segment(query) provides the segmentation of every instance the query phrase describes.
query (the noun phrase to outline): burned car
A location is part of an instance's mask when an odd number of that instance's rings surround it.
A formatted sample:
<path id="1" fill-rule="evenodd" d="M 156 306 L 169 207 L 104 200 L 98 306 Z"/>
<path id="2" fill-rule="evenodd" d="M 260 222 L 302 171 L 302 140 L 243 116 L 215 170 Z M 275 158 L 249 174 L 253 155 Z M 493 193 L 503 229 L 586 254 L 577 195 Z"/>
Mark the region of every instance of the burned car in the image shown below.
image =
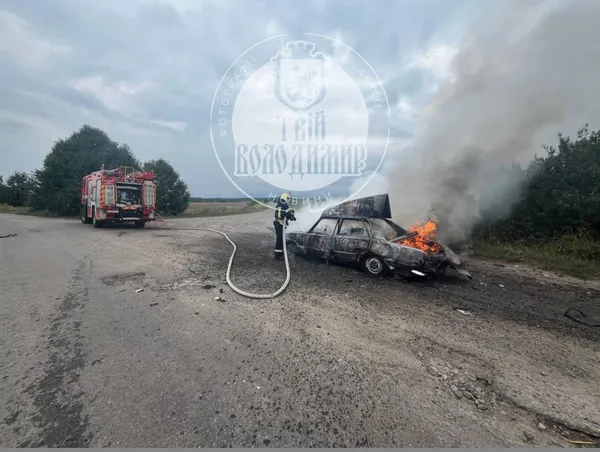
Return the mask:
<path id="1" fill-rule="evenodd" d="M 306 232 L 286 232 L 286 243 L 289 252 L 310 257 L 320 258 L 334 263 L 359 265 L 367 274 L 374 276 L 384 276 L 390 273 L 407 277 L 416 275 L 421 277 L 444 274 L 449 267 L 470 278 L 471 274 L 463 267 L 459 258 L 446 246 L 431 239 L 431 227 L 436 225 L 430 221 L 419 227 L 415 226 L 410 233 L 392 221 L 388 194 L 363 198 L 343 203 L 323 211 L 318 221 Z"/>

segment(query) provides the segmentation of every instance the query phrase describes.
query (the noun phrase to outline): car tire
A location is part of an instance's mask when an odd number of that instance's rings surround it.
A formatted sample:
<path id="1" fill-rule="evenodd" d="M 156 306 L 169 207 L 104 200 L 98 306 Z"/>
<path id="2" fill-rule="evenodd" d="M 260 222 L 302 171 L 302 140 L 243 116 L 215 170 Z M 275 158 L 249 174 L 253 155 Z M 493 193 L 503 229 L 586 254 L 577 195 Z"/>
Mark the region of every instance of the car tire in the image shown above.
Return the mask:
<path id="1" fill-rule="evenodd" d="M 389 271 L 389 267 L 384 263 L 382 259 L 377 256 L 369 255 L 364 257 L 361 261 L 361 266 L 364 272 L 371 276 L 377 277 L 381 277 L 387 275 Z"/>
<path id="2" fill-rule="evenodd" d="M 146 223 L 146 221 L 141 220 L 139 221 L 135 221 L 135 223 L 134 223 L 136 228 L 144 228 Z"/>

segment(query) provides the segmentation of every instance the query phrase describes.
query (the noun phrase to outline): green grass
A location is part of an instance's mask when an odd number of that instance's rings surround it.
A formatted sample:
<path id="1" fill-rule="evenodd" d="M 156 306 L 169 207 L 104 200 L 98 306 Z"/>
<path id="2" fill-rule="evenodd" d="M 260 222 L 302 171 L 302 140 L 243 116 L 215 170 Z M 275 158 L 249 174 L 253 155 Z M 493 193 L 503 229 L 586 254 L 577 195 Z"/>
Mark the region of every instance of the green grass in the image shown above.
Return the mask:
<path id="1" fill-rule="evenodd" d="M 257 203 L 245 201 L 229 202 L 207 202 L 209 201 L 202 202 L 190 203 L 189 207 L 182 215 L 178 215 L 177 218 L 189 218 L 206 217 L 223 216 L 243 214 L 257 212 L 266 209 L 266 207 Z"/>
<path id="2" fill-rule="evenodd" d="M 557 240 L 540 243 L 510 243 L 488 238 L 479 238 L 474 241 L 474 253 L 479 256 L 513 262 L 531 263 L 542 269 L 587 279 L 600 277 L 600 242 L 589 237 L 583 236 L 566 236 Z"/>
<path id="3" fill-rule="evenodd" d="M 7 204 L 0 204 L 0 213 L 22 215 L 26 215 L 42 217 L 57 217 L 56 215 L 50 212 L 44 211 L 37 211 L 33 210 L 28 207 L 14 207 Z"/>

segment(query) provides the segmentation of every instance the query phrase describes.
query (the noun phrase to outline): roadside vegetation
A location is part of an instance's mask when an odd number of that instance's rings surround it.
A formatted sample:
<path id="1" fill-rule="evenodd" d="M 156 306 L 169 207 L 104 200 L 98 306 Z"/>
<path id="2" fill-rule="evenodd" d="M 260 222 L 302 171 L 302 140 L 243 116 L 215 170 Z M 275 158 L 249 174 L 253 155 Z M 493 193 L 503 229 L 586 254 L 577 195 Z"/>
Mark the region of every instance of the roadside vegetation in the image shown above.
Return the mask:
<path id="1" fill-rule="evenodd" d="M 259 203 L 247 200 L 234 202 L 230 201 L 218 201 L 195 202 L 191 202 L 187 210 L 182 215 L 182 217 L 200 217 L 223 216 L 250 213 L 261 211 L 266 209 L 266 207 Z"/>
<path id="2" fill-rule="evenodd" d="M 522 181 L 510 211 L 506 212 L 490 203 L 490 208 L 482 213 L 482 217 L 473 234 L 474 251 L 476 255 L 515 261 L 527 261 L 536 263 L 543 268 L 581 277 L 600 277 L 600 131 L 589 132 L 587 127 L 579 131 L 575 139 L 558 135 L 558 147 L 545 146 L 546 155 L 534 158 L 527 168 L 523 169 L 515 165 L 503 170 L 513 172 Z"/>

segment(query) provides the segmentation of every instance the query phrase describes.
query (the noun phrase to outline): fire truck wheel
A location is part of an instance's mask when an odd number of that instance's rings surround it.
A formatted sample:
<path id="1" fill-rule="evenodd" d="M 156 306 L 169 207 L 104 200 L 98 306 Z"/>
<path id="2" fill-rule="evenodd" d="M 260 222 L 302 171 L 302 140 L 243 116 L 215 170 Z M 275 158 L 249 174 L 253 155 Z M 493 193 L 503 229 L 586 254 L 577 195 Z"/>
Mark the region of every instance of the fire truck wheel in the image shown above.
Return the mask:
<path id="1" fill-rule="evenodd" d="M 84 224 L 89 224 L 92 222 L 91 218 L 87 217 L 87 210 L 85 206 L 81 208 L 81 216 L 80 214 L 81 220 L 81 222 Z"/>
<path id="2" fill-rule="evenodd" d="M 147 221 L 140 220 L 142 221 L 135 221 L 135 227 L 138 228 L 143 228 L 145 226 L 146 222 Z"/>
<path id="3" fill-rule="evenodd" d="M 94 228 L 98 228 L 102 227 L 102 222 L 96 218 L 96 213 L 94 208 L 92 211 L 92 218 L 93 226 Z"/>

